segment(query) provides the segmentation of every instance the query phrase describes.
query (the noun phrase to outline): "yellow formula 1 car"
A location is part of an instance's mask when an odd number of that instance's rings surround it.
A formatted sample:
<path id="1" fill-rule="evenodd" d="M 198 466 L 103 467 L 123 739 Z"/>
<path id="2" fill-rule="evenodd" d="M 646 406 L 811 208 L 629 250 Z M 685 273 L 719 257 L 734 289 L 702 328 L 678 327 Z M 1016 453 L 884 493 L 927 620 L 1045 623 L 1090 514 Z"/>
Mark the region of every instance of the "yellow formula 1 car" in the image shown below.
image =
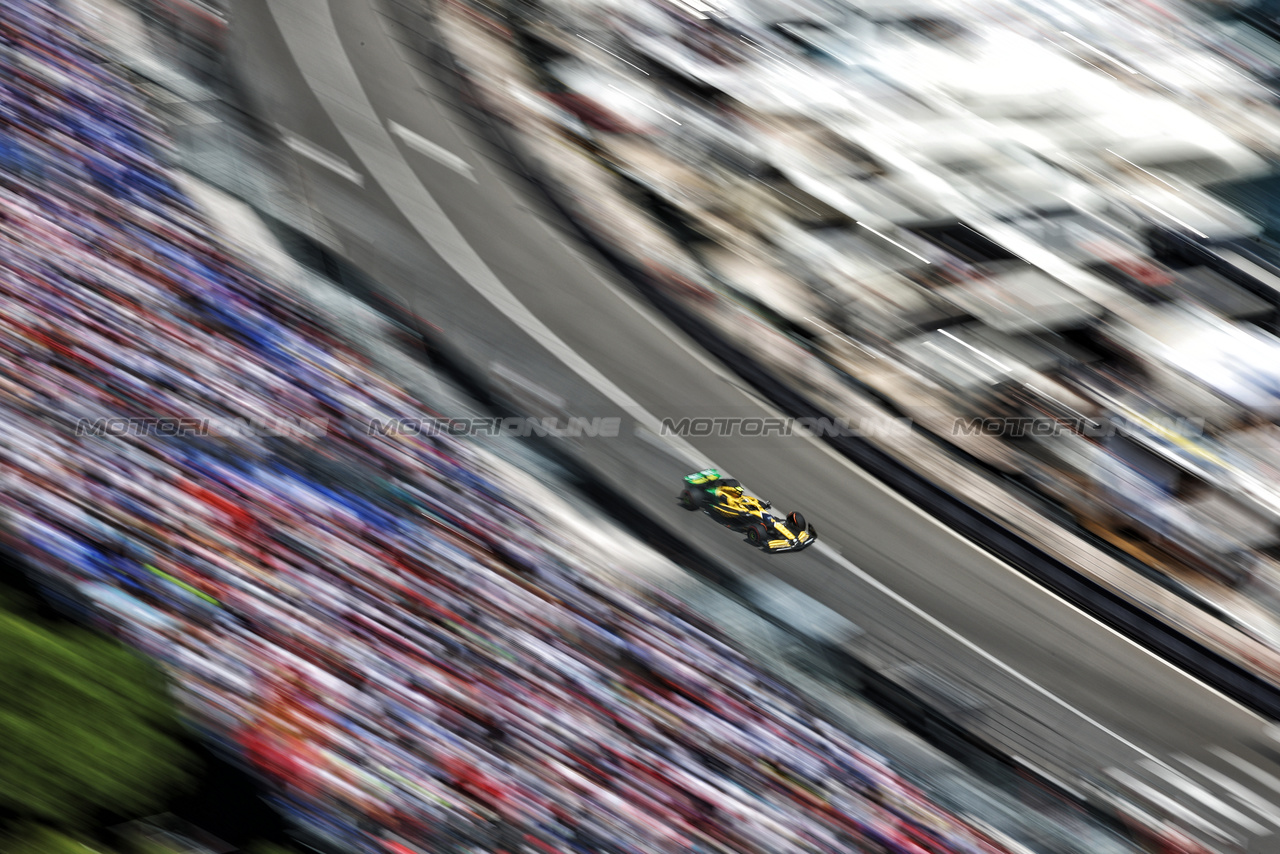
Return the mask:
<path id="1" fill-rule="evenodd" d="M 748 495 L 738 481 L 721 477 L 717 469 L 707 469 L 684 477 L 685 487 L 679 497 L 680 504 L 690 511 L 701 510 L 728 527 L 744 532 L 748 542 L 771 553 L 803 550 L 817 541 L 815 528 L 808 524 L 800 513 L 794 511 L 782 519 L 770 512 L 771 503 Z"/>

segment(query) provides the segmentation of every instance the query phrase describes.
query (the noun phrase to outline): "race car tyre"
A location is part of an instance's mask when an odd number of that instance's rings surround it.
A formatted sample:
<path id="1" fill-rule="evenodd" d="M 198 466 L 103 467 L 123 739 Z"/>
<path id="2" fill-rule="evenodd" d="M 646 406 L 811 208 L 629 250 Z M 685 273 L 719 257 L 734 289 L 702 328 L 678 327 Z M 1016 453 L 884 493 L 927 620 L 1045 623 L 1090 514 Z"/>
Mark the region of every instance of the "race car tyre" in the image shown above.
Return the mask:
<path id="1" fill-rule="evenodd" d="M 807 530 L 806 522 L 802 514 L 794 511 L 786 516 L 786 524 L 789 530 L 798 535 L 801 532 Z"/>
<path id="2" fill-rule="evenodd" d="M 746 538 L 749 543 L 756 546 L 761 546 L 767 541 L 767 532 L 763 524 L 757 523 L 753 523 L 746 528 Z"/>
<path id="3" fill-rule="evenodd" d="M 687 510 L 693 511 L 698 509 L 692 495 L 689 490 L 683 490 L 679 497 L 679 501 L 682 507 Z"/>

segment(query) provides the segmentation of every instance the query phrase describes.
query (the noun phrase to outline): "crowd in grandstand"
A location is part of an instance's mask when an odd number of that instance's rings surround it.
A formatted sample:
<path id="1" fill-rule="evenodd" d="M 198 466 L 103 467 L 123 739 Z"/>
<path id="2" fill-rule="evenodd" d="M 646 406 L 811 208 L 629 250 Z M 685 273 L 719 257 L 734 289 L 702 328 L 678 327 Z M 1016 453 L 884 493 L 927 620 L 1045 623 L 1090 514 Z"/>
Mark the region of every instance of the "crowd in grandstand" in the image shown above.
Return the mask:
<path id="1" fill-rule="evenodd" d="M 0 348 L 0 497 L 13 529 L 35 556 L 78 588 L 121 635 L 166 662 L 194 721 L 269 777 L 284 804 L 366 846 L 388 830 L 424 850 L 666 851 L 993 852 L 1004 848 L 931 802 L 867 748 L 832 727 L 672 600 L 610 587 L 574 563 L 551 530 L 520 508 L 481 455 L 453 437 L 370 434 L 367 422 L 430 415 L 287 292 L 258 277 L 223 248 L 161 162 L 166 140 L 135 94 L 57 6 L 42 0 L 15 0 L 0 7 Z M 312 419 L 328 426 L 323 436 L 92 434 L 77 425 L 117 419 Z"/>

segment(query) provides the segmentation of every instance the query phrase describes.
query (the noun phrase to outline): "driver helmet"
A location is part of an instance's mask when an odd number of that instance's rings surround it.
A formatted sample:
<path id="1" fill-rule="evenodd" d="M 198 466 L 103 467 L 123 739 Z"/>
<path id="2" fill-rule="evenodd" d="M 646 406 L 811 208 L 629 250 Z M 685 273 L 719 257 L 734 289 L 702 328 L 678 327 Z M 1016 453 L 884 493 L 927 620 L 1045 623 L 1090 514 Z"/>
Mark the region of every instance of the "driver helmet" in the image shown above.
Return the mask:
<path id="1" fill-rule="evenodd" d="M 736 485 L 728 485 L 722 487 L 723 494 L 729 497 L 737 498 L 741 498 L 744 492 L 743 487 Z"/>

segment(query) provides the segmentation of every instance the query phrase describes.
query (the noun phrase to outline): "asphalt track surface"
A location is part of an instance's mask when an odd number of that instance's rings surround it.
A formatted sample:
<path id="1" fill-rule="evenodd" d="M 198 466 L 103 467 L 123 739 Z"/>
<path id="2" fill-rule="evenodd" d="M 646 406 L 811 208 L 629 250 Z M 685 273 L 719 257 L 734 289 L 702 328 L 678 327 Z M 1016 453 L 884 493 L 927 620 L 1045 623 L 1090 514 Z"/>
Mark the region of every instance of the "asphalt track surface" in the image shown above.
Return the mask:
<path id="1" fill-rule="evenodd" d="M 1233 838 L 1251 851 L 1280 851 L 1280 742 L 1270 724 L 1080 612 L 956 535 L 818 442 L 802 438 L 699 438 L 673 443 L 646 430 L 664 418 L 779 415 L 677 331 L 554 223 L 453 106 L 457 98 L 404 43 L 405 7 L 385 6 L 398 0 L 234 0 L 231 13 L 235 64 L 261 118 L 280 129 L 297 155 L 310 204 L 332 224 L 346 256 L 390 290 L 408 309 L 434 323 L 472 364 L 498 371 L 532 395 L 559 400 L 574 416 L 622 416 L 620 436 L 574 440 L 574 449 L 587 464 L 712 558 L 744 576 L 772 575 L 843 615 L 866 632 L 856 644 L 872 661 L 914 661 L 978 697 L 985 707 L 972 725 L 1034 764 L 1065 776 L 1073 771 L 1107 777 L 1148 800 L 1176 804 L 1192 828 Z M 821 533 L 821 543 L 801 554 L 766 556 L 702 515 L 682 511 L 674 501 L 682 475 L 707 465 L 718 466 L 785 511 L 799 508 Z"/>

